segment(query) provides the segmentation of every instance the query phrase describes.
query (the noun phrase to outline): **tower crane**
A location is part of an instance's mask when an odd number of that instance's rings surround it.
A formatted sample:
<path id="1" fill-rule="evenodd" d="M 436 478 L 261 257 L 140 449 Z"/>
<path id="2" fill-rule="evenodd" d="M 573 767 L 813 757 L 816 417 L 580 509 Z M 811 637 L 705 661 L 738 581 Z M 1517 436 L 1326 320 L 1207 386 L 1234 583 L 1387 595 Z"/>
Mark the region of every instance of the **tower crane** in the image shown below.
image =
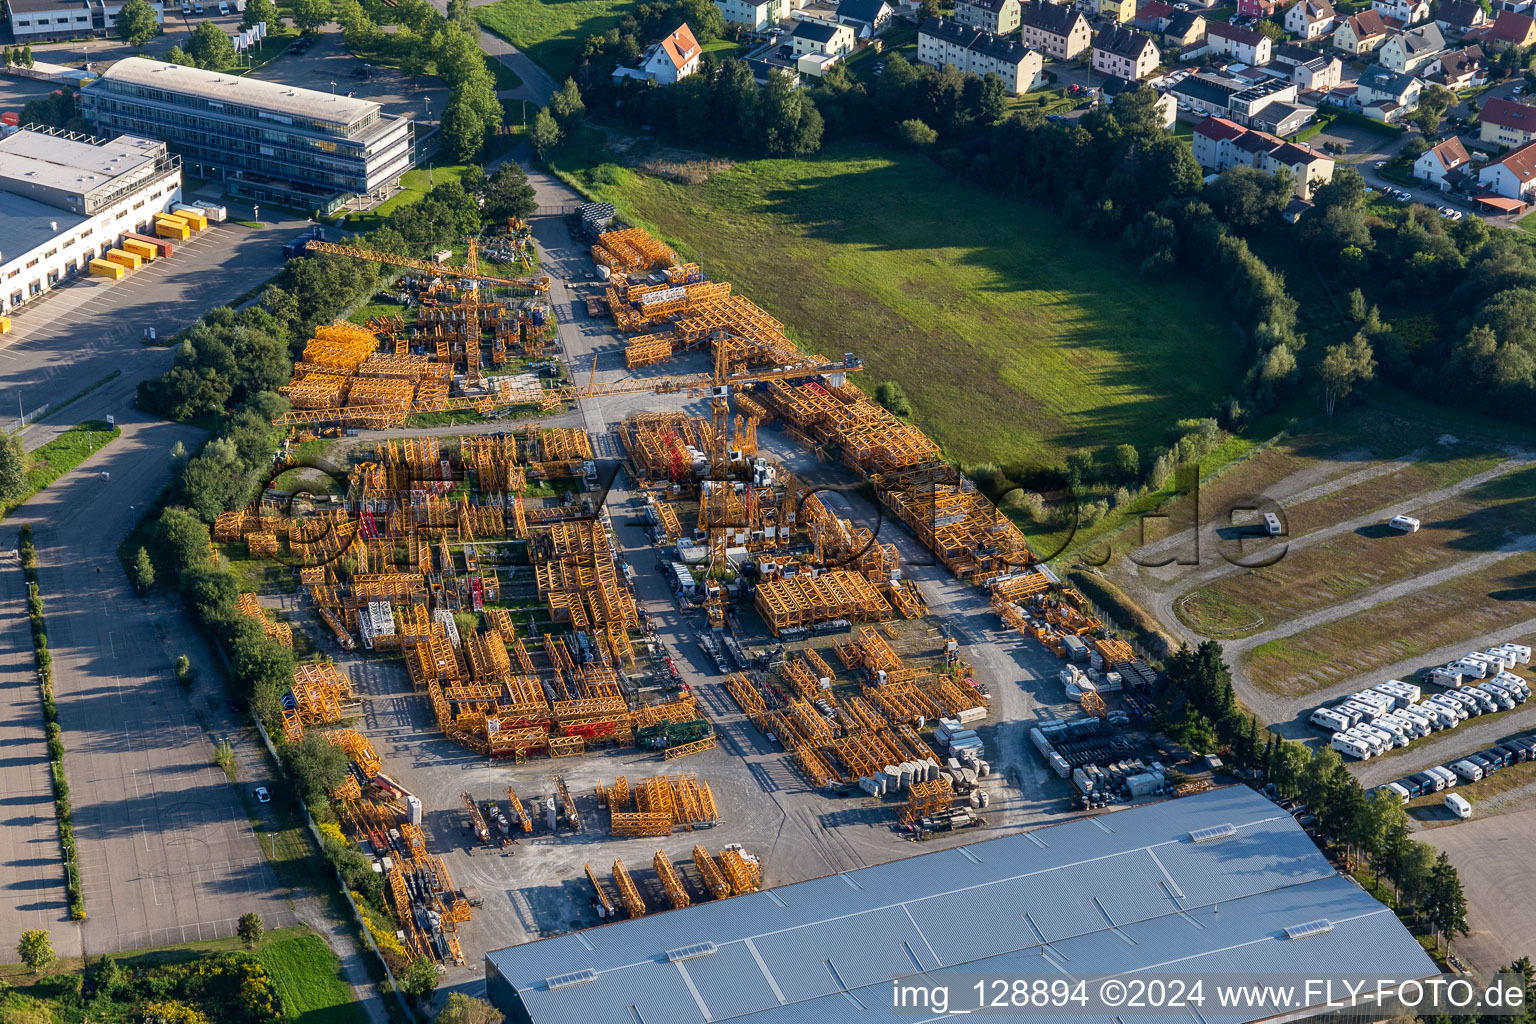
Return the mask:
<path id="1" fill-rule="evenodd" d="M 522 277 L 508 277 L 486 273 L 479 268 L 477 240 L 470 236 L 468 243 L 466 265 L 462 268 L 376 250 L 312 239 L 306 245 L 308 251 L 346 256 L 419 271 L 424 274 L 438 277 L 482 281 L 527 289 L 537 292 L 548 292 L 551 279 L 546 275 Z"/>

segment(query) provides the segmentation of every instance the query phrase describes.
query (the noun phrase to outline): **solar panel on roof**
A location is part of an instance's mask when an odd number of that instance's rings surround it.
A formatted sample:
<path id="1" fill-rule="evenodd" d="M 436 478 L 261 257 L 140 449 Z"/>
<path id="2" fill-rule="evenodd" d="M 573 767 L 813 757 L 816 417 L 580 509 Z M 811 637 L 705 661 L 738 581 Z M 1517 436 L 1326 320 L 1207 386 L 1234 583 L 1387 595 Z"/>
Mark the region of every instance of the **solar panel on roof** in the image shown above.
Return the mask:
<path id="1" fill-rule="evenodd" d="M 546 979 L 546 988 L 552 991 L 567 988 L 597 980 L 597 972 L 589 967 L 576 971 L 570 972 L 552 977 Z"/>
<path id="2" fill-rule="evenodd" d="M 713 942 L 706 941 L 672 949 L 666 951 L 666 956 L 670 962 L 676 962 L 703 957 L 713 954 L 718 950 Z"/>
<path id="3" fill-rule="evenodd" d="M 1288 938 L 1293 939 L 1305 938 L 1333 931 L 1333 923 L 1326 918 L 1313 921 L 1291 926 L 1287 926 L 1284 930 Z"/>
<path id="4" fill-rule="evenodd" d="M 1236 827 L 1229 822 L 1216 826 L 1190 831 L 1189 836 L 1193 842 L 1198 843 L 1229 837 L 1236 834 Z"/>

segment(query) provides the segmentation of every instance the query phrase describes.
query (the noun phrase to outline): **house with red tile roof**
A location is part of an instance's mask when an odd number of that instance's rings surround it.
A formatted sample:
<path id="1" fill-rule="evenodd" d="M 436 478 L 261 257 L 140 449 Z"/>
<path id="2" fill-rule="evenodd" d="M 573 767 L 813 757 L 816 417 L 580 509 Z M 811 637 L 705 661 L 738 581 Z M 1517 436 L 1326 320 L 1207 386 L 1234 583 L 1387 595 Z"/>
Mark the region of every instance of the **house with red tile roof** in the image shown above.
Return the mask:
<path id="1" fill-rule="evenodd" d="M 1496 194 L 1511 199 L 1530 201 L 1536 194 L 1536 142 L 1529 142 L 1509 152 L 1503 157 L 1484 166 L 1479 173 L 1478 181 Z"/>
<path id="2" fill-rule="evenodd" d="M 638 68 L 618 67 L 612 76 L 616 79 L 626 78 L 647 79 L 666 86 L 672 84 L 698 71 L 702 52 L 689 26 L 685 23 L 653 45 L 643 54 Z"/>
<path id="3" fill-rule="evenodd" d="M 1424 152 L 1414 164 L 1414 173 L 1419 179 L 1444 191 L 1448 191 L 1470 166 L 1470 157 L 1461 140 L 1455 136 Z"/>
<path id="4" fill-rule="evenodd" d="M 1488 98 L 1478 116 L 1480 141 L 1506 146 L 1519 146 L 1536 139 L 1536 106 L 1529 106 L 1516 101 L 1499 98 Z"/>

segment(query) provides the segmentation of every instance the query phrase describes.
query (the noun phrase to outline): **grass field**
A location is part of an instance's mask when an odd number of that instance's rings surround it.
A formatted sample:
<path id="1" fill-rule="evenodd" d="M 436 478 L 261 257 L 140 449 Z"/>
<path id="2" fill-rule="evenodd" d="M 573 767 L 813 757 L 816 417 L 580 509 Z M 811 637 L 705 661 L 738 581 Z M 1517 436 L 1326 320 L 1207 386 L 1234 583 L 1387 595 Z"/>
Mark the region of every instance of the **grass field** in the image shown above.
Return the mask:
<path id="1" fill-rule="evenodd" d="M 1234 385 L 1243 346 L 1223 325 L 1230 319 L 1194 281 L 1144 281 L 1112 246 L 1088 242 L 1048 211 L 996 199 L 956 183 L 930 160 L 871 146 L 838 149 L 811 159 L 743 162 L 697 186 L 680 185 L 613 166 L 590 149 L 557 159 L 557 168 L 589 193 L 600 196 L 774 314 L 807 348 L 830 356 L 851 351 L 865 359 L 864 388 L 888 378 L 898 380 L 914 404 L 917 422 L 955 458 L 968 462 L 1057 461 L 1067 450 L 1126 441 L 1145 450 L 1164 442 L 1175 419 L 1202 415 Z"/>
<path id="2" fill-rule="evenodd" d="M 83 462 L 92 454 L 121 434 L 121 428 L 109 427 L 106 422 L 92 420 L 72 427 L 59 437 L 31 452 L 31 464 L 22 493 L 0 501 L 0 519 Z"/>
<path id="3" fill-rule="evenodd" d="M 1385 603 L 1255 647 L 1245 657 L 1245 670 L 1258 686 L 1280 695 L 1299 696 L 1431 651 L 1536 618 L 1536 552 L 1527 551 L 1413 594 L 1410 598 Z"/>
<path id="4" fill-rule="evenodd" d="M 1331 507 L 1350 510 L 1330 522 L 1338 522 L 1373 509 L 1399 508 L 1413 513 L 1425 523 L 1421 532 L 1405 536 L 1380 524 L 1340 534 L 1292 552 L 1272 566 L 1228 575 L 1187 595 L 1177 606 L 1181 621 L 1204 636 L 1223 638 L 1250 635 L 1342 600 L 1355 598 L 1369 588 L 1385 586 L 1414 576 L 1443 570 L 1470 554 L 1496 549 L 1513 534 L 1536 528 L 1536 511 L 1529 502 L 1512 502 L 1506 497 L 1510 488 L 1536 486 L 1529 469 L 1496 479 L 1428 508 L 1393 503 L 1427 489 L 1438 488 L 1500 464 L 1502 457 L 1489 452 L 1419 463 L 1308 503 L 1314 505 L 1338 499 L 1350 491 L 1380 489 L 1380 498 L 1363 497 L 1352 507 L 1336 503 Z M 1306 533 L 1297 526 L 1307 518 L 1293 514 L 1290 525 L 1293 537 Z M 1409 490 L 1403 476 L 1419 481 L 1416 489 Z"/>
<path id="5" fill-rule="evenodd" d="M 560 81 L 574 73 L 584 42 L 588 36 L 599 35 L 616 26 L 634 5 L 630 0 L 562 0 L 555 2 L 540 0 L 500 0 L 492 4 L 476 8 L 474 14 L 481 24 L 522 51 Z"/>
<path id="6" fill-rule="evenodd" d="M 340 974 L 338 958 L 318 935 L 306 933 L 263 942 L 256 955 L 273 979 L 288 1019 L 299 1024 L 365 1024 L 366 1016 L 356 1002 L 351 988 Z"/>

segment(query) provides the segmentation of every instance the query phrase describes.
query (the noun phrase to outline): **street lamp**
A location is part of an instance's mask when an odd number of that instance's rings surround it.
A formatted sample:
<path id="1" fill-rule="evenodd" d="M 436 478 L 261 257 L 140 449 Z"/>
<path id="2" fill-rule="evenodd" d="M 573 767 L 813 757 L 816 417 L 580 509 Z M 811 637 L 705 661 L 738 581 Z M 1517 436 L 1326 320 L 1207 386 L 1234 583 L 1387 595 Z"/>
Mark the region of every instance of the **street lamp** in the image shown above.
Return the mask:
<path id="1" fill-rule="evenodd" d="M 338 84 L 334 81 L 331 81 L 330 84 L 331 89 L 331 93 L 334 99 L 336 84 Z"/>
<path id="2" fill-rule="evenodd" d="M 253 223 L 259 222 L 259 204 L 253 203 Z"/>
<path id="3" fill-rule="evenodd" d="M 430 96 L 425 96 L 424 99 L 426 111 L 426 115 L 425 120 L 430 122 Z"/>
<path id="4" fill-rule="evenodd" d="M 276 833 L 269 832 L 267 835 L 271 852 L 271 859 L 275 861 L 275 837 Z"/>

